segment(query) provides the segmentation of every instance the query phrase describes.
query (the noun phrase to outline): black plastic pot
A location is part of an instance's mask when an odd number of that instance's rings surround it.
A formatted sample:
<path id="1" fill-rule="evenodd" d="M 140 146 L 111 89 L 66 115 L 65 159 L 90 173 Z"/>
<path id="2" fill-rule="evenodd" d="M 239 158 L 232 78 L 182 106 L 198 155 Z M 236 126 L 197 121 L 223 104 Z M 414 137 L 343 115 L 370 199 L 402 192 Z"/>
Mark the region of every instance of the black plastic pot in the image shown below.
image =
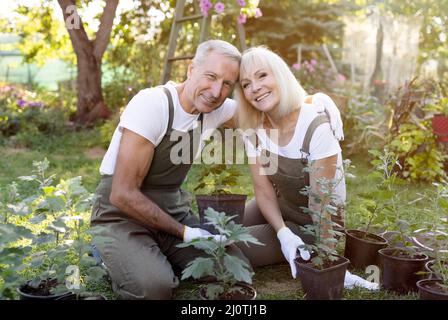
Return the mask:
<path id="1" fill-rule="evenodd" d="M 296 258 L 295 261 L 299 278 L 301 282 L 302 287 L 306 294 L 306 298 L 309 300 L 336 300 L 341 298 L 343 292 L 345 275 L 349 261 L 347 258 L 338 256 L 339 259 L 333 262 L 329 263 L 328 267 L 321 269 L 316 269 L 310 261 L 305 261 L 300 258 Z"/>
<path id="2" fill-rule="evenodd" d="M 240 287 L 241 291 L 234 291 L 230 293 L 219 296 L 217 300 L 255 300 L 257 295 L 255 288 L 250 285 L 246 283 L 239 283 L 235 286 Z M 206 295 L 206 289 L 205 287 L 201 287 L 199 291 L 200 299 L 203 300 L 209 300 Z"/>
<path id="3" fill-rule="evenodd" d="M 57 300 L 73 295 L 73 293 L 69 291 L 57 294 L 45 294 L 44 292 L 40 293 L 34 288 L 28 285 L 32 281 L 27 281 L 26 283 L 20 286 L 17 290 L 20 296 L 20 300 Z M 50 287 L 57 287 L 57 279 L 49 279 L 47 280 L 43 280 L 40 284 L 44 284 L 48 281 L 50 281 Z"/>
<path id="4" fill-rule="evenodd" d="M 436 284 L 441 283 L 441 279 L 425 279 L 423 280 L 419 280 L 416 285 L 417 285 L 419 294 L 421 300 L 448 300 L 448 292 L 444 292 L 441 287 Z"/>
<path id="5" fill-rule="evenodd" d="M 350 260 L 350 268 L 364 268 L 370 265 L 375 265 L 379 266 L 379 257 L 378 252 L 379 250 L 387 247 L 388 242 L 385 238 L 371 233 L 367 233 L 363 231 L 357 230 L 345 230 L 346 236 L 345 249 L 344 256 Z"/>
<path id="6" fill-rule="evenodd" d="M 412 291 L 416 293 L 417 289 L 416 282 L 422 279 L 424 277 L 416 273 L 424 271 L 425 265 L 429 258 L 426 254 L 420 253 L 411 257 L 401 248 L 384 248 L 379 251 L 382 275 L 382 286 L 387 290 L 393 291 L 400 294 L 405 294 Z"/>
<path id="7" fill-rule="evenodd" d="M 204 218 L 204 211 L 209 207 L 210 207 L 219 212 L 225 212 L 229 216 L 237 215 L 234 220 L 236 224 L 242 224 L 244 215 L 245 205 L 247 195 L 231 194 L 221 194 L 219 195 L 196 195 L 196 199 L 198 206 L 199 215 L 201 224 L 203 224 L 206 222 Z"/>

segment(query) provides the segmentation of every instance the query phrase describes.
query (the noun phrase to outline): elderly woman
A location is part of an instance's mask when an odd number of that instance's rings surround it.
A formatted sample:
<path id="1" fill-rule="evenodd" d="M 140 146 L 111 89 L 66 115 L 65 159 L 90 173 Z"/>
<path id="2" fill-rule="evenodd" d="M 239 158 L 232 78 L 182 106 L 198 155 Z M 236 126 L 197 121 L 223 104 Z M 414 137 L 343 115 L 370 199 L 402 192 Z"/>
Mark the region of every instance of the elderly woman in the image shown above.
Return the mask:
<path id="1" fill-rule="evenodd" d="M 326 114 L 318 111 L 323 109 L 315 106 L 323 105 L 325 109 L 334 103 L 329 96 L 321 92 L 309 97 L 296 79 L 285 62 L 275 53 L 264 47 L 255 47 L 244 52 L 241 63 L 239 86 L 235 89 L 238 106 L 237 123 L 244 133 L 254 129 L 256 139 L 246 139 L 246 146 L 252 175 L 255 197 L 246 207 L 244 224 L 251 227 L 251 233 L 267 246 L 243 250 L 254 266 L 258 266 L 283 261 L 282 253 L 290 265 L 292 275 L 295 279 L 297 273 L 294 261 L 298 249 L 303 260 L 309 259 L 309 253 L 302 248 L 303 244 L 313 242 L 313 238 L 302 232 L 300 226 L 314 223 L 312 217 L 300 208 L 305 207 L 319 211 L 321 204 L 316 202 L 314 198 L 301 194 L 300 190 L 309 185 L 313 193 L 321 192 L 317 182 L 321 177 L 338 182 L 333 191 L 337 199 L 335 205 L 342 209 L 346 195 L 344 175 L 342 169 L 342 157 L 338 139 L 342 139 L 342 127 L 334 133 Z M 346 277 L 346 287 L 358 285 L 374 289 L 375 285 L 347 272 Z M 332 226 L 329 222 L 322 225 L 321 233 L 324 237 L 333 238 Z M 311 170 L 308 175 L 302 171 L 307 164 L 311 162 Z M 326 220 L 330 221 L 331 215 L 323 210 Z M 340 213 L 338 223 L 343 226 L 342 214 Z"/>

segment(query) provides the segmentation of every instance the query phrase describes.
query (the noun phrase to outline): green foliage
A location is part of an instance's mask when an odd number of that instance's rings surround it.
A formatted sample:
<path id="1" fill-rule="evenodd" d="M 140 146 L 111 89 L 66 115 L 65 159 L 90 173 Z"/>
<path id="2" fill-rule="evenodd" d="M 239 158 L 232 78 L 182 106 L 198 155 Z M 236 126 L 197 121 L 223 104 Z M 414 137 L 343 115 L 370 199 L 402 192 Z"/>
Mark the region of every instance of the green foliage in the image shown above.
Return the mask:
<path id="1" fill-rule="evenodd" d="M 248 20 L 245 26 L 247 34 L 247 38 L 251 39 L 251 45 L 260 44 L 265 45 L 273 49 L 282 56 L 290 66 L 297 61 L 297 54 L 296 47 L 298 44 L 302 45 L 302 60 L 308 60 L 313 59 L 323 60 L 325 57 L 319 46 L 324 43 L 331 47 L 332 44 L 339 45 L 342 39 L 343 29 L 342 17 L 347 14 L 353 11 L 354 7 L 351 3 L 344 1 L 312 1 L 298 0 L 294 1 L 284 0 L 278 1 L 261 1 L 259 6 L 264 16 L 260 19 L 254 19 Z"/>
<path id="2" fill-rule="evenodd" d="M 448 117 L 448 97 L 443 97 L 437 101 L 433 104 L 432 104 L 425 106 L 425 111 L 433 112 L 438 114 L 442 114 Z"/>
<path id="3" fill-rule="evenodd" d="M 220 234 L 225 237 L 225 241 L 217 241 L 212 237 L 195 239 L 189 242 L 179 244 L 178 247 L 182 248 L 192 246 L 203 251 L 208 255 L 205 257 L 199 257 L 189 263 L 186 268 L 182 271 L 182 280 L 192 277 L 198 279 L 207 276 L 214 276 L 218 282 L 206 285 L 206 294 L 209 299 L 215 299 L 220 296 L 238 289 L 235 285 L 240 282 L 252 283 L 252 279 L 253 273 L 247 263 L 242 260 L 227 253 L 226 246 L 234 243 L 243 242 L 247 245 L 249 243 L 260 245 L 264 245 L 249 234 L 247 228 L 232 221 L 233 217 L 229 217 L 223 212 L 218 212 L 209 207 L 205 212 L 205 218 L 208 224 L 212 225 Z"/>
<path id="4" fill-rule="evenodd" d="M 312 253 L 311 257 L 311 261 L 314 267 L 321 269 L 329 262 L 338 260 L 336 248 L 337 241 L 335 237 L 343 234 L 334 230 L 339 226 L 331 220 L 331 216 L 337 216 L 337 208 L 335 205 L 339 200 L 338 196 L 335 192 L 335 188 L 341 181 L 343 174 L 340 179 L 335 178 L 330 180 L 323 177 L 316 180 L 316 185 L 318 190 L 313 190 L 311 186 L 305 186 L 299 193 L 306 195 L 313 200 L 312 202 L 316 204 L 315 206 L 301 207 L 304 213 L 309 214 L 312 218 L 313 224 L 302 226 L 300 227 L 305 233 L 314 236 L 314 244 L 305 244 L 305 249 Z M 315 173 L 321 169 L 314 166 L 314 161 L 312 161 L 303 169 L 310 174 Z M 344 160 L 344 167 L 348 169 L 350 166 L 350 160 Z M 345 168 L 336 168 L 341 171 L 346 172 Z"/>
<path id="5" fill-rule="evenodd" d="M 101 142 L 101 146 L 107 149 L 109 145 L 115 130 L 119 122 L 120 113 L 115 113 L 111 118 L 107 120 L 100 126 Z"/>
<path id="6" fill-rule="evenodd" d="M 402 173 L 403 177 L 415 181 L 425 181 L 430 182 L 439 180 L 445 176 L 444 167 L 444 163 L 448 156 L 441 151 L 438 146 L 435 138 L 431 131 L 429 121 L 424 121 L 418 126 L 412 123 L 403 124 L 400 128 L 400 132 L 390 140 L 387 146 L 391 151 L 398 155 L 403 164 L 403 169 Z"/>
<path id="7" fill-rule="evenodd" d="M 19 86 L 5 85 L 0 85 L 0 135 L 6 137 L 16 136 L 10 141 L 14 144 L 29 147 L 35 145 L 36 140 L 43 139 L 49 135 L 58 135 L 66 131 L 66 125 L 68 116 L 68 112 L 62 110 L 60 106 L 60 102 L 57 94 L 40 91 L 29 91 Z"/>
<path id="8" fill-rule="evenodd" d="M 227 194 L 231 193 L 231 187 L 238 185 L 238 179 L 241 175 L 241 173 L 235 165 L 219 164 L 212 164 L 214 165 L 206 166 L 202 167 L 198 174 L 198 183 L 194 190 L 195 191 L 200 191 L 204 194 Z"/>
<path id="9" fill-rule="evenodd" d="M 387 125 L 387 117 L 388 111 L 384 105 L 380 104 L 377 98 L 369 95 L 358 94 L 352 92 L 348 100 L 348 107 L 346 112 L 342 112 L 341 115 L 343 117 L 344 129 L 346 133 L 342 146 L 346 155 L 355 154 L 361 154 L 365 153 L 369 150 L 381 147 L 385 142 L 385 134 L 388 130 Z"/>
<path id="10" fill-rule="evenodd" d="M 5 212 L 3 219 L 4 224 L 0 226 L 5 233 L 1 233 L 0 250 L 6 253 L 1 255 L 0 266 L 0 275 L 3 281 L 0 291 L 5 298 L 13 298 L 12 289 L 25 282 L 25 279 L 31 279 L 28 285 L 35 288 L 45 286 L 49 293 L 59 293 L 67 291 L 66 285 L 67 273 L 70 268 L 78 270 L 73 279 L 76 286 L 69 288 L 78 293 L 85 293 L 85 286 L 82 282 L 80 270 L 87 281 L 97 281 L 105 275 L 105 271 L 96 265 L 96 261 L 90 256 L 91 248 L 91 238 L 94 237 L 96 243 L 101 243 L 108 240 L 97 235 L 102 231 L 94 228 L 86 232 L 88 226 L 85 213 L 90 211 L 92 196 L 82 185 L 81 177 L 60 180 L 57 184 L 53 183 L 55 176 L 46 174 L 49 167 L 48 159 L 33 162 L 34 169 L 32 175 L 18 177 L 23 183 L 34 186 L 35 191 L 31 196 L 23 197 L 18 193 L 17 183 L 12 183 L 8 190 L 6 199 L 3 199 L 1 212 Z M 58 281 L 55 288 L 49 278 Z"/>
<path id="11" fill-rule="evenodd" d="M 401 167 L 397 157 L 392 153 L 387 150 L 381 152 L 377 150 L 369 150 L 369 152 L 374 158 L 371 163 L 374 167 L 374 171 L 370 172 L 367 177 L 371 184 L 375 185 L 375 188 L 366 193 L 361 193 L 351 201 L 357 214 L 367 219 L 363 223 L 365 227 L 361 229 L 366 232 L 370 232 L 371 228 L 379 231 L 396 222 L 393 218 L 396 217 L 398 198 L 399 194 L 395 188 L 401 182 L 397 176 L 398 171 Z"/>

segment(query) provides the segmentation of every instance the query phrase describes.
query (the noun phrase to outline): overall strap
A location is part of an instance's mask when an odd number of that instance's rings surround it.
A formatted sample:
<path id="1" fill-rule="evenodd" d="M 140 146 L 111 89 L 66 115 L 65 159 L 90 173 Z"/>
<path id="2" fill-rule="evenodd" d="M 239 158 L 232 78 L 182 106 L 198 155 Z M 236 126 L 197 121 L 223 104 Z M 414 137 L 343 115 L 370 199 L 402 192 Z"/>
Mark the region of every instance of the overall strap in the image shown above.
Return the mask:
<path id="1" fill-rule="evenodd" d="M 167 130 L 165 135 L 167 135 L 171 134 L 173 121 L 174 115 L 174 106 L 172 96 L 170 90 L 163 86 L 161 86 L 165 93 L 168 99 L 169 107 L 169 120 Z M 203 113 L 200 113 L 200 115 L 198 121 L 200 122 L 201 132 L 202 133 Z"/>
<path id="2" fill-rule="evenodd" d="M 162 88 L 167 97 L 169 106 L 169 118 L 167 130 L 165 135 L 167 135 L 171 134 L 173 121 L 174 115 L 174 106 L 172 96 L 170 92 L 166 87 L 162 86 Z"/>
<path id="3" fill-rule="evenodd" d="M 324 115 L 320 115 L 315 118 L 314 119 L 309 126 L 305 135 L 301 150 L 300 149 L 301 152 L 306 154 L 306 159 L 310 155 L 309 151 L 311 139 L 313 135 L 315 130 L 322 124 L 329 122 L 330 122 L 328 117 L 325 113 Z"/>

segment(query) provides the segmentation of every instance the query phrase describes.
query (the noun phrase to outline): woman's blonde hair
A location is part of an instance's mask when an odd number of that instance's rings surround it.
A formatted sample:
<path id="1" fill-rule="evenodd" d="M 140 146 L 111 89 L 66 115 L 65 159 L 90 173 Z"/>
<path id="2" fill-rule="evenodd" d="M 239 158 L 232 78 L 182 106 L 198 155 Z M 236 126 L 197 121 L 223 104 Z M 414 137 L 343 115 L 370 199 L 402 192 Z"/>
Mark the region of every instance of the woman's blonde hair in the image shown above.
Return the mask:
<path id="1" fill-rule="evenodd" d="M 286 115 L 300 107 L 304 101 L 306 93 L 284 60 L 278 55 L 266 47 L 260 46 L 245 50 L 242 56 L 240 68 L 240 81 L 245 75 L 255 71 L 255 68 L 263 67 L 269 69 L 272 73 L 276 82 L 280 98 L 280 102 L 276 112 L 279 117 Z M 256 128 L 262 124 L 264 118 L 263 113 L 252 106 L 245 97 L 240 82 L 235 86 L 235 96 L 238 105 L 237 112 L 237 126 L 243 129 Z"/>

